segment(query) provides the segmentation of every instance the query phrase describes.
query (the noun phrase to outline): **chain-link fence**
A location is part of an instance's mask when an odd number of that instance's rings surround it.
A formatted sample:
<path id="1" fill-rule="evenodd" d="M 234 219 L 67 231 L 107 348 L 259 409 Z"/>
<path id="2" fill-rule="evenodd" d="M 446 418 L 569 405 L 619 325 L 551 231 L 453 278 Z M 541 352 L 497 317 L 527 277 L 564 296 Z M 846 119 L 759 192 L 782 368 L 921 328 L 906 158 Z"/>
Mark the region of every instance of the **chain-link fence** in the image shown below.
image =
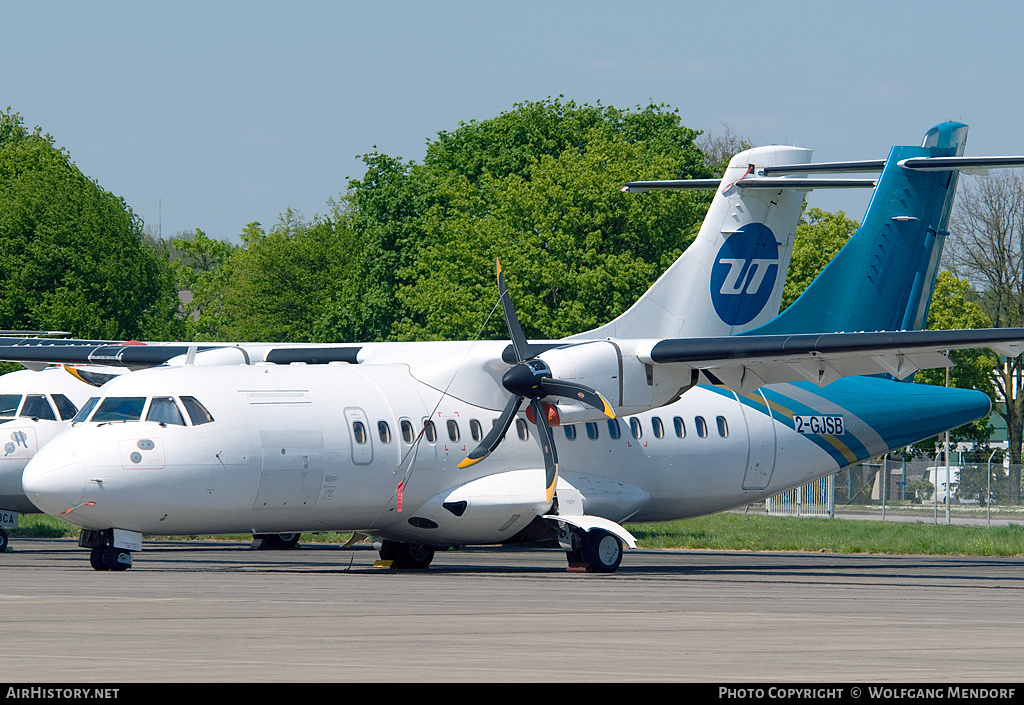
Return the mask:
<path id="1" fill-rule="evenodd" d="M 1021 486 L 1022 466 L 1005 464 L 1001 454 L 988 452 L 984 454 L 951 453 L 948 470 L 944 460 L 929 458 L 906 460 L 891 456 L 859 464 L 843 470 L 830 477 L 778 495 L 766 501 L 766 511 L 770 514 L 867 518 L 900 521 L 933 521 L 941 523 L 999 524 L 1024 523 L 1024 490 Z"/>

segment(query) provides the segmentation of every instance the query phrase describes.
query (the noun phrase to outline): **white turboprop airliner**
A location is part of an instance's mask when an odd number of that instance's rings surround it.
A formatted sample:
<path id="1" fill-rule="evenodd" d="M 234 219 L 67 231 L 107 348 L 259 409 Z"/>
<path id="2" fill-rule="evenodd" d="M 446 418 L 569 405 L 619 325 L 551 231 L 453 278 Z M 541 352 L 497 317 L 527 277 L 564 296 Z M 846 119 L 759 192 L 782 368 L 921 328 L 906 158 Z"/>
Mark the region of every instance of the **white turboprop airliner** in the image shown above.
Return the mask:
<path id="1" fill-rule="evenodd" d="M 97 570 L 128 568 L 144 534 L 351 530 L 380 542 L 382 557 L 405 567 L 426 567 L 436 546 L 491 543 L 556 535 L 569 556 L 602 573 L 618 569 L 623 544 L 636 545 L 621 523 L 687 517 L 743 505 L 982 416 L 990 409 L 987 396 L 978 392 L 931 387 L 877 377 L 842 379 L 845 375 L 884 374 L 900 379 L 925 366 L 948 365 L 945 350 L 984 346 L 1017 355 L 1024 343 L 1024 330 L 849 333 L 850 316 L 824 314 L 825 324 L 813 333 L 721 336 L 695 339 L 661 336 L 672 321 L 686 321 L 688 302 L 664 297 L 683 267 L 675 267 L 628 312 L 595 335 L 531 345 L 523 336 L 499 269 L 499 293 L 513 345 L 490 342 L 371 344 L 359 346 L 250 346 L 211 354 L 243 354 L 249 364 L 169 367 L 141 371 L 112 380 L 76 416 L 76 423 L 40 450 L 24 472 L 23 487 L 34 505 L 83 527 L 82 539 Z M 904 191 L 899 214 L 879 207 L 840 257 L 779 320 L 807 321 L 822 316 L 819 291 L 867 282 L 861 306 L 877 309 L 879 321 L 900 320 L 928 305 L 932 283 L 921 280 L 936 258 L 958 171 L 979 159 L 947 163 L 961 153 L 966 126 L 948 123 L 929 133 L 922 147 L 893 148 L 878 186 Z M 758 293 L 766 236 L 753 238 L 763 252 L 754 258 L 745 245 L 717 253 L 708 294 L 726 324 L 742 325 L 750 307 L 726 297 Z M 97 362 L 95 345 L 50 350 L 60 361 Z M 7 359 L 42 359 L 35 347 L 14 345 L 0 354 Z M 112 354 L 124 365 L 141 364 L 137 346 Z M 741 225 L 723 233 L 724 248 L 752 232 Z M 941 171 L 920 169 L 932 160 L 947 160 Z"/>
<path id="2" fill-rule="evenodd" d="M 805 177 L 768 189 L 758 187 L 750 170 L 808 164 L 812 150 L 787 146 L 768 146 L 743 151 L 733 158 L 722 180 L 689 180 L 685 187 L 717 190 L 697 239 L 673 266 L 678 272 L 664 278 L 647 297 L 701 302 L 700 306 L 676 313 L 658 325 L 666 337 L 699 337 L 734 334 L 762 325 L 778 313 L 802 201 L 812 184 Z M 78 407 L 94 392 L 86 383 L 98 386 L 114 375 L 98 369 L 68 368 L 72 376 L 48 367 L 51 361 L 81 363 L 82 340 L 24 338 L 20 343 L 18 360 L 40 372 L 24 371 L 0 377 L 0 396 L 63 393 Z M 101 365 L 117 359 L 129 367 L 145 368 L 154 364 L 233 364 L 268 361 L 314 360 L 324 352 L 314 345 L 307 354 L 300 345 L 277 350 L 273 345 L 234 344 L 204 345 L 190 359 L 187 346 L 154 344 L 130 346 L 96 340 L 88 358 Z M 34 421 L 36 442 L 0 459 L 0 552 L 8 540 L 2 526 L 17 526 L 17 514 L 38 512 L 23 494 L 21 477 L 28 461 L 43 444 L 70 423 L 67 415 L 51 418 L 43 417 Z M 771 246 L 767 254 L 758 252 L 756 281 L 730 283 L 729 298 L 742 303 L 744 320 L 718 314 L 711 301 L 709 262 L 721 261 L 736 270 L 735 281 L 740 276 L 735 252 L 725 247 L 727 237 L 735 244 L 746 230 L 754 236 L 743 236 L 755 247 Z M 297 537 L 261 536 L 266 546 L 293 545 Z M 839 182 L 818 182 L 814 183 L 820 188 L 840 186 Z M 69 357 L 55 356 L 55 349 L 67 347 Z M 679 308 L 657 306 L 659 316 Z M 0 344 L 19 345 L 18 340 L 0 338 Z M 873 180 L 855 182 L 858 187 L 873 186 Z M 746 188 L 729 187 L 742 179 Z M 6 438 L 0 428 L 0 440 Z"/>

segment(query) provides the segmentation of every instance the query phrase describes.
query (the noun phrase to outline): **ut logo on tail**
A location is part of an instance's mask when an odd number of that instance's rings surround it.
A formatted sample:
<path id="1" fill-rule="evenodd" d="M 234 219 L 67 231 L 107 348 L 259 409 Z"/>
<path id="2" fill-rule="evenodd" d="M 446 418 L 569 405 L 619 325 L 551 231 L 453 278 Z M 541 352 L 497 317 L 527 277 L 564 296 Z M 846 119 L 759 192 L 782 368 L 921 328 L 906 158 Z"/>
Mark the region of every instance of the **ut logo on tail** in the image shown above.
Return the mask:
<path id="1" fill-rule="evenodd" d="M 711 271 L 710 293 L 716 311 L 721 319 L 729 325 L 743 325 L 750 322 L 761 312 L 771 296 L 779 273 L 779 244 L 771 230 L 765 224 L 749 223 L 727 237 L 717 255 Z"/>

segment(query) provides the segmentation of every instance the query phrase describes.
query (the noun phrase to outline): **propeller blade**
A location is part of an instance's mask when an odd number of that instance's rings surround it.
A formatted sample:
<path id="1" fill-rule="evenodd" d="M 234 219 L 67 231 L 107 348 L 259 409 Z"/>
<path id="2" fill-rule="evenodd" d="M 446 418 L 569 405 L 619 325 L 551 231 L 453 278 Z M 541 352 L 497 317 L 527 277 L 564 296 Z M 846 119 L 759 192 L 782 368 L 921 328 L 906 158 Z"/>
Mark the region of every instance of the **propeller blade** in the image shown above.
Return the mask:
<path id="1" fill-rule="evenodd" d="M 558 474 L 558 462 L 553 437 L 542 403 L 537 399 L 532 399 L 531 408 L 533 412 L 545 462 L 546 478 L 546 496 L 548 504 L 552 501 Z"/>
<path id="2" fill-rule="evenodd" d="M 538 384 L 541 390 L 548 396 L 557 396 L 577 400 L 599 410 L 609 418 L 615 418 L 615 414 L 610 405 L 598 391 L 581 384 L 557 379 L 550 377 L 539 378 Z"/>
<path id="3" fill-rule="evenodd" d="M 477 447 L 473 449 L 467 457 L 458 464 L 458 468 L 465 468 L 483 460 L 491 454 L 501 441 L 510 427 L 523 401 L 521 396 L 513 395 L 509 400 L 498 419 Z"/>
<path id="4" fill-rule="evenodd" d="M 497 279 L 499 291 L 499 296 L 508 329 L 518 362 L 522 362 L 528 357 L 528 344 L 519 322 L 505 282 L 500 264 L 500 260 L 496 260 L 497 266 Z"/>

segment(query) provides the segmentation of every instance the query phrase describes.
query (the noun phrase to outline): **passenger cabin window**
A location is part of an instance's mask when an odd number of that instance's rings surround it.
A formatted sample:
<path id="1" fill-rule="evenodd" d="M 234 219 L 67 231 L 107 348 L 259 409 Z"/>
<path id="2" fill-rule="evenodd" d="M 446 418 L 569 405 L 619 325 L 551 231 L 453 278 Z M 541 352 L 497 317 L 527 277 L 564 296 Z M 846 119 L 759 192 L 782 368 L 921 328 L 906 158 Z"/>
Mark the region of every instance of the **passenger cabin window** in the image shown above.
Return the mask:
<path id="1" fill-rule="evenodd" d="M 408 444 L 412 444 L 415 439 L 415 431 L 412 422 L 407 419 L 401 419 L 400 425 L 403 441 Z"/>
<path id="2" fill-rule="evenodd" d="M 621 434 L 621 428 L 619 425 L 618 419 L 609 419 L 607 423 L 610 435 L 612 439 L 616 439 L 620 438 Z"/>
<path id="3" fill-rule="evenodd" d="M 631 434 L 634 439 L 640 439 L 642 436 L 642 430 L 640 420 L 633 416 L 630 420 L 630 426 Z"/>
<path id="4" fill-rule="evenodd" d="M 4 394 L 0 396 L 0 417 L 15 417 L 22 399 L 22 395 L 12 394 Z"/>
<path id="5" fill-rule="evenodd" d="M 140 421 L 146 397 L 106 397 L 99 405 L 91 421 L 98 423 L 106 423 L 124 421 Z"/>
<path id="6" fill-rule="evenodd" d="M 475 441 L 480 441 L 483 436 L 481 423 L 475 419 L 470 420 L 470 427 L 472 439 Z"/>
<path id="7" fill-rule="evenodd" d="M 452 419 L 449 419 L 446 424 L 449 438 L 451 442 L 456 442 L 460 439 L 460 434 L 458 425 L 456 421 Z"/>
<path id="8" fill-rule="evenodd" d="M 384 444 L 389 444 L 391 441 L 391 434 L 389 426 L 386 421 L 378 421 L 378 432 L 380 440 Z"/>
<path id="9" fill-rule="evenodd" d="M 61 420 L 67 420 L 73 418 L 78 411 L 76 407 L 64 394 L 52 394 L 52 399 L 56 407 Z"/>
<path id="10" fill-rule="evenodd" d="M 674 427 L 676 436 L 679 438 L 685 438 L 685 425 L 684 420 L 680 417 L 676 416 L 673 420 Z"/>
<path id="11" fill-rule="evenodd" d="M 652 417 L 652 429 L 655 437 L 659 439 L 663 438 L 665 434 L 664 426 L 662 420 L 658 416 Z"/>
<path id="12" fill-rule="evenodd" d="M 527 426 L 525 421 L 521 419 L 516 419 L 516 427 L 518 436 L 520 440 L 524 441 L 528 440 L 529 435 Z"/>
<path id="13" fill-rule="evenodd" d="M 30 395 L 26 397 L 20 416 L 30 418 L 56 421 L 55 413 L 44 395 Z"/>
<path id="14" fill-rule="evenodd" d="M 164 425 L 176 425 L 185 426 L 186 424 L 182 415 L 174 401 L 171 397 L 155 397 L 151 403 L 147 415 L 146 420 Z"/>
<path id="15" fill-rule="evenodd" d="M 563 427 L 565 436 L 566 439 L 572 441 L 576 439 L 577 433 L 575 425 L 568 425 Z"/>
<path id="16" fill-rule="evenodd" d="M 435 443 L 437 439 L 437 435 L 436 428 L 432 420 L 425 420 L 424 425 L 424 433 L 426 440 L 430 443 Z"/>
<path id="17" fill-rule="evenodd" d="M 717 416 L 716 422 L 719 434 L 722 437 L 728 437 L 728 427 L 726 418 L 723 416 Z"/>
<path id="18" fill-rule="evenodd" d="M 214 421 L 213 417 L 199 401 L 191 396 L 182 396 L 180 398 L 184 406 L 193 426 L 197 426 Z"/>
<path id="19" fill-rule="evenodd" d="M 356 443 L 362 445 L 367 443 L 367 432 L 364 424 L 360 421 L 354 421 L 352 425 L 353 437 Z"/>
<path id="20" fill-rule="evenodd" d="M 592 440 L 598 439 L 599 435 L 599 430 L 598 426 L 596 422 L 586 422 L 586 428 L 588 437 Z"/>
<path id="21" fill-rule="evenodd" d="M 700 438 L 705 438 L 708 432 L 706 423 L 705 419 L 701 416 L 697 416 L 695 419 L 695 425 L 697 433 Z"/>

